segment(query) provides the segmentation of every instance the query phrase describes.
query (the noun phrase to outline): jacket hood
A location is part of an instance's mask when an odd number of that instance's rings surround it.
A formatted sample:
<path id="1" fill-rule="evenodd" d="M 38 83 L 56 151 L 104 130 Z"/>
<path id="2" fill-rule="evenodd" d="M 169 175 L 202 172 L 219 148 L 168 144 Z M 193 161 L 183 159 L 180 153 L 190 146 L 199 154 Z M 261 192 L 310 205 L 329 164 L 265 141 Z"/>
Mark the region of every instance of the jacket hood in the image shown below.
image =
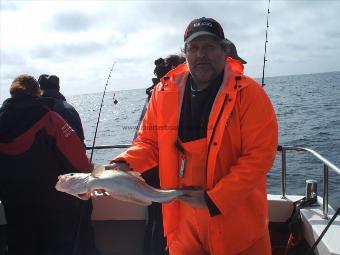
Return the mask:
<path id="1" fill-rule="evenodd" d="M 43 92 L 42 97 L 48 97 L 64 101 L 66 101 L 66 99 L 63 94 L 62 95 L 59 91 L 52 89 L 44 89 Z"/>
<path id="2" fill-rule="evenodd" d="M 27 96 L 16 98 L 10 98 L 4 101 L 2 106 L 0 109 L 0 142 L 9 142 L 19 135 L 26 131 L 47 112 L 54 106 L 55 100 L 50 98 L 46 98 Z"/>

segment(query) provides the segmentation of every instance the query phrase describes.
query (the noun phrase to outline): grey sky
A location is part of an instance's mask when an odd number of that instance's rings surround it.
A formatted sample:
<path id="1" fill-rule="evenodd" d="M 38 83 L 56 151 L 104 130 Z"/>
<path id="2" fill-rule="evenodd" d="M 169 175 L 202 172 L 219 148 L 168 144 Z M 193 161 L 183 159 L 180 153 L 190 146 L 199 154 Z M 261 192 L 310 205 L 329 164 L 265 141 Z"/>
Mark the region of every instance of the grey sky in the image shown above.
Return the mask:
<path id="1" fill-rule="evenodd" d="M 103 90 L 113 60 L 117 62 L 113 72 L 108 90 L 117 90 L 149 87 L 153 76 L 154 60 L 172 53 L 179 53 L 183 43 L 183 34 L 186 26 L 192 19 L 204 16 L 214 18 L 219 21 L 224 29 L 225 35 L 236 44 L 240 56 L 249 62 L 244 68 L 247 75 L 261 77 L 262 71 L 267 5 L 267 0 L 239 1 L 69 1 L 11 1 L 1 0 L 0 21 L 0 45 L 1 49 L 0 62 L 0 102 L 9 96 L 8 89 L 11 82 L 18 74 L 26 73 L 38 77 L 41 73 L 55 74 L 60 77 L 62 92 L 66 95 L 99 92 Z M 340 53 L 340 1 L 315 1 L 271 0 L 269 26 L 266 75 L 271 76 L 334 71 L 340 71 L 338 60 Z"/>

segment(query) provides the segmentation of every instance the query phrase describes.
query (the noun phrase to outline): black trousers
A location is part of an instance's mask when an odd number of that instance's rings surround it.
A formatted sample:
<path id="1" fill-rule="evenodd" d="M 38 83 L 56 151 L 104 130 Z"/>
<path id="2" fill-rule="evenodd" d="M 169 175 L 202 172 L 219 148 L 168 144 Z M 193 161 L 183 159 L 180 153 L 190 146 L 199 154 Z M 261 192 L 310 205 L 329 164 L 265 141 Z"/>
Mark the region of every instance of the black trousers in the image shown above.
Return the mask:
<path id="1" fill-rule="evenodd" d="M 5 208 L 8 232 L 8 255 L 73 255 L 76 248 L 76 254 L 83 255 L 95 255 L 100 254 L 95 247 L 94 236 L 90 218 L 92 210 L 92 205 L 91 201 L 83 201 L 79 200 L 78 208 L 59 208 L 47 209 L 37 215 L 37 213 L 30 213 L 28 208 Z M 80 215 L 80 209 L 84 211 Z"/>
<path id="2" fill-rule="evenodd" d="M 166 255 L 169 253 L 165 250 L 166 248 L 166 239 L 164 236 L 163 231 L 162 208 L 161 204 L 157 203 L 152 203 L 152 205 L 148 206 L 148 222 L 146 226 L 144 238 L 144 255 Z M 156 166 L 155 168 L 148 170 L 141 176 L 145 179 L 146 183 L 156 188 L 160 188 L 159 174 L 158 169 Z"/>

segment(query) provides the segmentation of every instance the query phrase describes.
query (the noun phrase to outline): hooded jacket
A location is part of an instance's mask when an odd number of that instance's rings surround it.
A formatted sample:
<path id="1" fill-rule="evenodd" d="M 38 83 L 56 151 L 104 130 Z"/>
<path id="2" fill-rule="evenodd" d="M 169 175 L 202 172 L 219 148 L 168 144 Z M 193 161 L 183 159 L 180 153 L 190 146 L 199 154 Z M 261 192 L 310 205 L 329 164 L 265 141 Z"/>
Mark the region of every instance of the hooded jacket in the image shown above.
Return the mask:
<path id="1" fill-rule="evenodd" d="M 63 117 L 66 122 L 75 130 L 79 137 L 82 142 L 84 141 L 84 133 L 80 117 L 78 113 L 74 107 L 66 101 L 66 99 L 58 90 L 52 89 L 44 89 L 43 92 L 42 97 L 47 97 L 55 99 L 55 103 L 52 109 L 52 110 L 56 112 Z"/>
<path id="2" fill-rule="evenodd" d="M 54 107 L 55 101 L 50 99 L 26 96 L 24 97 L 7 99 L 0 109 L 0 199 L 4 206 L 10 236 L 8 240 L 10 249 L 14 248 L 19 249 L 19 245 L 25 245 L 20 240 L 21 236 L 30 233 L 25 239 L 30 245 L 25 248 L 28 254 L 37 254 L 28 248 L 33 246 L 34 241 L 30 242 L 38 234 L 41 238 L 37 245 L 42 247 L 51 246 L 45 250 L 53 252 L 49 249 L 62 249 L 67 255 L 72 248 L 79 218 L 80 200 L 56 190 L 55 185 L 58 179 L 58 175 L 76 171 L 88 172 L 92 170 L 92 165 L 86 156 L 85 149 L 74 130 L 56 112 L 50 111 L 50 107 Z"/>
<path id="3" fill-rule="evenodd" d="M 266 175 L 271 168 L 275 158 L 278 139 L 278 128 L 274 110 L 268 97 L 260 85 L 254 80 L 243 74 L 243 67 L 239 61 L 228 58 L 226 62 L 223 81 L 217 94 L 210 113 L 207 129 L 207 148 L 208 154 L 206 170 L 207 174 L 207 195 L 222 213 L 209 219 L 209 233 L 211 254 L 236 254 L 249 247 L 266 233 L 268 219 L 266 189 Z M 170 72 L 155 88 L 137 137 L 129 149 L 117 157 L 113 161 L 126 161 L 132 169 L 142 172 L 159 164 L 161 188 L 179 188 L 179 171 L 181 163 L 180 154 L 175 145 L 178 137 L 178 124 L 185 86 L 189 72 L 187 64 L 183 64 Z M 175 234 L 180 216 L 178 206 L 180 202 L 177 201 L 163 205 L 163 213 L 164 231 L 168 238 L 168 244 L 171 244 L 171 235 Z"/>

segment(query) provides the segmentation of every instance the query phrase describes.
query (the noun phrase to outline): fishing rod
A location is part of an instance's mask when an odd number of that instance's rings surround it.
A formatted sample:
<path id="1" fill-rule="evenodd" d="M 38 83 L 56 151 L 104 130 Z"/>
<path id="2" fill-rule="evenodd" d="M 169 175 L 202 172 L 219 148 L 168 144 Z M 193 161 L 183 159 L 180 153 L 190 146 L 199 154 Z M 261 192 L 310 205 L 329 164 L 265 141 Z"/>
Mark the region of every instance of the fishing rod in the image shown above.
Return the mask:
<path id="1" fill-rule="evenodd" d="M 340 206 L 336 211 L 332 218 L 331 219 L 328 223 L 325 228 L 322 232 L 319 237 L 315 242 L 311 248 L 309 249 L 305 255 L 312 255 L 315 249 L 327 231 L 333 222 L 340 213 Z"/>
<path id="2" fill-rule="evenodd" d="M 267 60 L 266 57 L 267 50 L 268 36 L 269 20 L 270 9 L 269 8 L 270 4 L 270 0 L 268 0 L 267 16 L 266 25 L 265 43 L 264 48 L 264 54 L 263 63 L 262 78 L 262 82 L 261 84 L 263 88 L 265 85 L 264 81 L 265 65 Z"/>
<path id="3" fill-rule="evenodd" d="M 90 158 L 91 163 L 92 161 L 93 155 L 95 147 L 96 136 L 100 119 L 103 103 L 106 92 L 106 91 L 111 74 L 116 63 L 116 61 L 114 61 L 112 65 L 111 69 L 107 78 L 106 84 L 104 90 L 102 97 L 101 103 L 97 120 L 95 132 L 93 141 L 91 153 Z M 115 99 L 114 100 L 114 104 L 116 104 L 119 102 Z M 114 96 L 115 97 L 115 93 Z"/>
<path id="4" fill-rule="evenodd" d="M 141 113 L 140 116 L 137 127 L 136 128 L 133 140 L 135 140 L 138 134 L 138 131 L 142 122 L 143 119 L 146 112 L 148 103 L 150 99 L 151 95 L 147 95 L 149 96 L 147 97 L 145 102 Z"/>
<path id="5" fill-rule="evenodd" d="M 106 92 L 106 91 L 111 74 L 116 63 L 114 60 L 108 76 L 107 79 L 102 97 L 101 103 L 97 120 L 95 132 L 92 147 L 85 147 L 87 148 L 85 149 L 89 149 L 91 148 L 91 152 L 90 161 L 92 164 L 92 160 L 94 149 L 96 148 L 95 146 L 96 136 L 100 119 L 102 107 L 103 107 L 103 103 Z M 76 255 L 78 250 L 79 237 L 80 233 L 80 229 L 82 224 L 81 221 L 82 220 L 85 208 L 85 203 L 84 201 L 81 205 L 80 210 L 79 221 L 78 219 L 77 230 L 75 235 L 75 239 L 73 244 L 72 255 Z M 118 102 L 115 98 L 115 93 L 114 95 L 114 104 L 117 104 Z"/>

